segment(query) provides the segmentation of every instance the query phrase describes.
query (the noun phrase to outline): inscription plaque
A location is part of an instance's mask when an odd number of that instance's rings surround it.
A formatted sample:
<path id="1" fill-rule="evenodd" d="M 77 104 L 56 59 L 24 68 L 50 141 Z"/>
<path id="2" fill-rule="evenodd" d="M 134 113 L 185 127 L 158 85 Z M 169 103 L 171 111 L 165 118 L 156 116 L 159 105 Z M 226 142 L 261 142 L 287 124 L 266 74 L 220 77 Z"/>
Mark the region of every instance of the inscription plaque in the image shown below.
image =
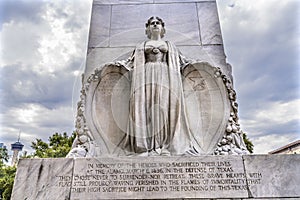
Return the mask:
<path id="1" fill-rule="evenodd" d="M 299 169 L 300 155 L 252 155 L 250 156 L 210 156 L 188 157 L 166 157 L 162 156 L 152 157 L 115 157 L 93 158 L 61 159 L 21 159 L 18 166 L 12 199 L 69 199 L 73 200 L 82 199 L 175 199 L 181 198 L 184 199 L 195 198 L 199 199 L 204 198 L 214 199 L 225 198 L 250 199 L 281 198 L 300 198 L 300 193 L 298 183 L 300 182 Z M 32 173 L 34 171 L 42 173 Z"/>
<path id="2" fill-rule="evenodd" d="M 71 199 L 81 199 L 88 196 L 92 199 L 103 198 L 115 198 L 117 195 L 119 199 L 137 198 L 141 198 L 145 199 L 150 198 L 190 198 L 209 197 L 220 198 L 226 196 L 233 196 L 236 198 L 248 197 L 248 189 L 249 185 L 261 185 L 262 174 L 258 171 L 245 173 L 243 166 L 242 157 L 236 157 L 226 158 L 217 156 L 212 160 L 210 155 L 209 157 L 187 157 L 173 157 L 169 158 L 163 157 L 150 157 L 146 159 L 122 157 L 118 158 L 105 158 L 77 159 L 74 166 L 74 173 L 72 177 L 66 177 L 61 181 L 61 185 L 69 185 L 72 179 L 71 195 Z"/>

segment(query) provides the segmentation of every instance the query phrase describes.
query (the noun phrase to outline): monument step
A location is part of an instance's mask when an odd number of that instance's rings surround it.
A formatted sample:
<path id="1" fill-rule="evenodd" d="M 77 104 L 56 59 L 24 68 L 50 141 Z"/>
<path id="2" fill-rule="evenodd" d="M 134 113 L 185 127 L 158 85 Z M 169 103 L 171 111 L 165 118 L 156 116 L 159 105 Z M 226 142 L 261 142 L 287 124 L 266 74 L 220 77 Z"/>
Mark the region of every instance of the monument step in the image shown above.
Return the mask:
<path id="1" fill-rule="evenodd" d="M 12 197 L 13 200 L 25 199 L 29 200 L 38 199 L 44 200 L 63 199 L 89 199 L 93 200 L 100 199 L 225 199 L 258 199 L 265 198 L 269 199 L 300 198 L 299 184 L 300 180 L 300 155 L 255 155 L 233 156 L 209 156 L 189 157 L 180 156 L 172 157 L 157 156 L 151 157 L 109 157 L 87 158 L 29 159 L 23 159 L 19 161 Z"/>

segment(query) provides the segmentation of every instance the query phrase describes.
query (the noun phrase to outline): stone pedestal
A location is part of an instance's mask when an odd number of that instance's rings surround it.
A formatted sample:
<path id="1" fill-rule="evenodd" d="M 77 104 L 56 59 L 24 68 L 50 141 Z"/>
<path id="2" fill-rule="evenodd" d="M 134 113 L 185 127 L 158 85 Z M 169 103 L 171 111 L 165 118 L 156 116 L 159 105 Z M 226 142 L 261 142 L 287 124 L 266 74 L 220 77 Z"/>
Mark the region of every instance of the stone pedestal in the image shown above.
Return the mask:
<path id="1" fill-rule="evenodd" d="M 248 155 L 246 156 L 212 156 L 190 157 L 119 157 L 85 158 L 74 159 L 70 158 L 52 159 L 22 159 L 19 163 L 12 196 L 13 200 L 25 199 L 29 200 L 38 199 L 73 199 L 163 199 L 251 199 L 271 199 L 300 198 L 299 184 L 300 180 L 300 155 Z"/>

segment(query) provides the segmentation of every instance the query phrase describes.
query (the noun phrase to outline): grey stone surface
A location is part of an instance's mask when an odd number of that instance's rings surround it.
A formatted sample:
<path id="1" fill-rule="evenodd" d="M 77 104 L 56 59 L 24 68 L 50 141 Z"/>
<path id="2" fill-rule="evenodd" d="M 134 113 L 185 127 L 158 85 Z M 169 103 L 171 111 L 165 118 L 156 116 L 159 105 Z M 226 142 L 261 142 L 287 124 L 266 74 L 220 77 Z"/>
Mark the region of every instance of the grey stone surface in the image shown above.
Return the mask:
<path id="1" fill-rule="evenodd" d="M 177 45 L 201 45 L 200 36 L 203 37 L 203 44 L 222 44 L 221 36 L 217 13 L 216 4 L 213 2 L 205 2 L 207 1 L 196 4 L 192 3 L 167 3 L 151 4 L 147 3 L 135 4 L 128 4 L 102 5 L 94 3 L 92 15 L 89 47 L 104 47 L 108 45 L 113 47 L 120 46 L 134 46 L 144 40 L 144 27 L 145 19 L 151 16 L 159 16 L 164 19 L 167 26 L 167 35 L 165 39 L 171 41 Z M 197 15 L 201 15 L 198 20 Z"/>
<path id="2" fill-rule="evenodd" d="M 222 45 L 217 45 L 197 46 L 191 46 L 179 45 L 178 47 L 184 56 L 185 55 L 191 59 L 207 62 L 216 67 L 220 67 L 225 74 L 230 77 L 232 72 L 231 70 L 226 63 L 224 51 L 224 49 Z"/>
<path id="3" fill-rule="evenodd" d="M 300 192 L 299 188 L 300 178 L 300 156 L 293 154 L 291 155 L 271 155 L 245 156 L 244 159 L 245 168 L 250 191 L 249 194 L 253 197 L 289 197 L 300 198 Z M 255 171 L 260 173 L 250 173 Z M 264 186 L 259 187 L 260 183 Z"/>
<path id="4" fill-rule="evenodd" d="M 89 36 L 89 40 L 88 47 L 107 47 L 109 44 L 110 20 L 111 21 L 110 16 L 111 18 L 111 6 L 103 5 L 94 5 L 92 9 L 92 13 Z"/>
<path id="5" fill-rule="evenodd" d="M 186 105 L 187 112 L 190 124 L 190 128 L 195 136 L 196 139 L 201 147 L 200 154 L 212 154 L 218 142 L 223 135 L 227 125 L 227 120 L 230 115 L 231 107 L 230 102 L 227 97 L 227 90 L 224 85 L 222 78 L 215 78 L 215 69 L 205 63 L 196 63 L 191 67 L 185 69 L 183 73 L 184 80 L 183 82 Z"/>
<path id="6" fill-rule="evenodd" d="M 154 3 L 178 3 L 182 2 L 182 0 L 154 0 Z M 192 3 L 199 2 L 208 2 L 210 1 L 215 2 L 215 0 L 187 0 L 183 1 L 187 3 L 188 2 Z"/>
<path id="7" fill-rule="evenodd" d="M 230 65 L 226 63 L 226 57 L 224 51 L 223 45 L 207 45 L 203 46 L 195 45 L 177 45 L 178 48 L 181 53 L 190 59 L 209 63 L 213 66 L 218 67 L 220 67 L 223 72 L 229 77 L 231 77 L 232 71 L 231 67 Z"/>
<path id="8" fill-rule="evenodd" d="M 95 69 L 95 68 L 99 67 L 103 65 L 103 63 L 108 63 L 119 60 L 127 59 L 132 54 L 134 47 L 134 46 L 130 47 L 126 47 L 106 48 L 93 48 L 89 49 L 87 56 L 86 66 L 85 71 L 84 73 L 86 78 L 90 76 L 91 74 Z"/>
<path id="9" fill-rule="evenodd" d="M 138 4 L 153 3 L 153 0 L 94 0 L 93 4 L 108 4 L 112 5 L 127 4 Z"/>
<path id="10" fill-rule="evenodd" d="M 89 44 L 89 53 L 96 47 L 116 47 L 120 48 L 127 47 L 134 47 L 141 42 L 145 40 L 144 29 L 145 21 L 150 16 L 157 15 L 164 19 L 166 25 L 167 33 L 164 39 L 172 42 L 178 46 L 204 46 L 209 49 L 215 49 L 214 44 L 222 44 L 222 41 L 215 0 L 205 1 L 178 1 L 166 0 L 161 2 L 157 2 L 144 0 L 136 1 L 111 1 L 95 0 L 94 3 L 91 21 Z M 222 68 L 226 68 L 224 51 L 222 55 L 218 56 L 214 62 L 222 61 Z M 110 58 L 109 51 L 106 53 L 106 49 L 101 48 L 97 51 L 104 57 Z M 93 71 L 94 65 L 86 65 L 86 71 Z M 109 59 L 101 59 L 99 64 L 104 64 Z M 186 54 L 187 57 L 191 56 L 200 57 L 194 53 L 189 55 Z"/>
<path id="11" fill-rule="evenodd" d="M 225 158 L 216 156 L 212 159 L 209 157 L 201 157 L 201 161 L 198 157 L 187 158 L 189 157 L 150 157 L 146 159 L 142 159 L 137 157 L 99 158 L 93 158 L 88 160 L 84 159 L 76 159 L 74 169 L 74 175 L 80 177 L 85 177 L 88 171 L 90 176 L 98 176 L 86 181 L 80 181 L 77 185 L 85 185 L 84 187 L 74 187 L 74 191 L 76 191 L 75 188 L 85 190 L 85 192 L 71 192 L 71 199 L 82 199 L 86 198 L 89 191 L 93 191 L 95 197 L 89 196 L 88 197 L 92 199 L 98 199 L 99 196 L 104 199 L 113 199 L 117 197 L 119 199 L 162 199 L 166 198 L 170 199 L 185 198 L 217 198 L 230 197 L 235 198 L 248 197 L 247 190 L 236 190 L 234 194 L 231 190 L 219 189 L 219 186 L 224 184 L 216 183 L 224 179 L 234 181 L 235 179 L 226 178 L 226 174 L 231 174 L 230 170 L 236 173 L 243 173 L 243 166 L 242 157 L 235 157 Z M 246 182 L 244 178 L 239 178 L 237 182 L 241 185 Z M 101 183 L 97 178 L 102 178 L 102 186 L 96 186 L 97 183 Z M 233 182 L 227 185 L 235 185 Z"/>
<path id="12" fill-rule="evenodd" d="M 200 28 L 202 44 L 205 45 L 218 44 L 222 44 L 222 38 L 220 26 L 218 17 L 217 6 L 215 2 L 204 2 L 202 3 L 197 3 L 198 12 Z"/>
<path id="13" fill-rule="evenodd" d="M 181 44 L 189 45 L 196 44 L 200 44 L 199 32 L 199 28 L 197 18 L 196 5 L 188 3 L 182 3 L 178 4 L 153 4 L 131 5 L 119 5 L 113 6 L 112 13 L 111 36 L 111 46 L 135 46 L 140 42 L 145 40 L 145 23 L 148 18 L 152 16 L 159 16 L 165 21 L 167 32 L 165 40 L 169 40 L 176 44 L 176 45 Z M 173 17 L 175 12 L 178 17 Z M 131 11 L 127 12 L 124 16 L 124 11 Z"/>
<path id="14" fill-rule="evenodd" d="M 94 2 L 93 4 L 107 5 L 107 4 L 111 5 L 126 4 L 142 4 L 149 3 L 147 4 L 154 3 L 159 3 L 157 4 L 166 3 L 179 3 L 183 1 L 181 0 L 94 0 Z M 188 2 L 192 3 L 197 2 L 203 2 L 212 1 L 214 2 L 216 0 L 184 0 L 184 2 Z"/>
<path id="15" fill-rule="evenodd" d="M 31 200 L 42 200 L 49 199 L 53 200 L 70 199 L 71 177 L 73 173 L 73 164 L 74 160 L 67 158 L 61 158 L 59 159 L 21 159 L 18 165 L 16 177 L 14 183 L 13 191 L 11 200 L 18 200 L 22 199 Z"/>
<path id="16" fill-rule="evenodd" d="M 246 155 L 244 156 L 211 156 L 189 157 L 166 157 L 162 156 L 146 157 L 109 157 L 66 159 L 24 159 L 19 162 L 13 193 L 12 200 L 26 199 L 30 200 L 35 199 L 120 199 L 238 199 L 300 199 L 300 193 L 298 185 L 300 177 L 299 168 L 300 155 Z"/>

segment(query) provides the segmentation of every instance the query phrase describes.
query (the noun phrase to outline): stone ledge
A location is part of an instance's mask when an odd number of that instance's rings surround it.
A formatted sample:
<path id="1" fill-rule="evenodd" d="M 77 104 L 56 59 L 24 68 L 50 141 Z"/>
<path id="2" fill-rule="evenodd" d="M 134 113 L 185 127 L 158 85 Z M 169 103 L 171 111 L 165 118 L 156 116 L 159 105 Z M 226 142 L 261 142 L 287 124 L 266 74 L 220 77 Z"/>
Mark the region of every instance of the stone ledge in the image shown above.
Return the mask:
<path id="1" fill-rule="evenodd" d="M 206 2 L 216 2 L 216 0 L 94 0 L 93 4 L 96 5 L 113 5 L 130 4 L 135 4 L 133 5 L 142 4 L 149 4 L 154 3 L 158 4 L 167 3 L 189 3 Z"/>
<path id="2" fill-rule="evenodd" d="M 22 159 L 19 163 L 13 191 L 12 199 L 125 199 L 230 199 L 267 199 L 300 198 L 300 192 L 297 187 L 300 181 L 300 155 L 249 155 L 247 156 L 210 156 L 188 157 L 119 157 L 85 158 L 72 159 L 68 158 L 52 159 Z"/>

